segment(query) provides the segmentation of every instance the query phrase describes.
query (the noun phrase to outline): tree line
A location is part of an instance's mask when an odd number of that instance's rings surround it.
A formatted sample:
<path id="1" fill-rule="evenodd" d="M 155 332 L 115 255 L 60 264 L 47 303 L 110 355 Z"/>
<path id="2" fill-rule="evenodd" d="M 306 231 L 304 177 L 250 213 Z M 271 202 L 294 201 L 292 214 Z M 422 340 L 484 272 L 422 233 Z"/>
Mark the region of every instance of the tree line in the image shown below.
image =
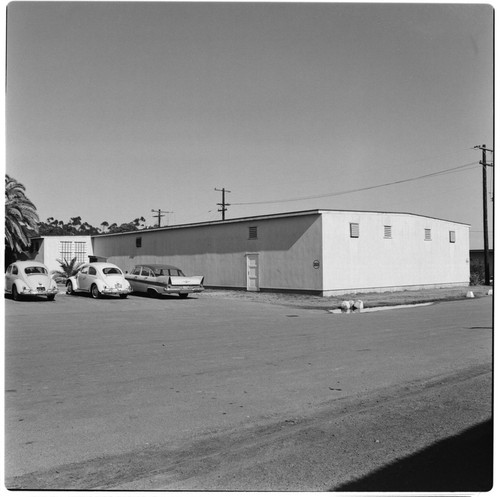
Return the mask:
<path id="1" fill-rule="evenodd" d="M 106 221 L 102 222 L 99 227 L 93 226 L 87 222 L 82 221 L 82 217 L 79 216 L 70 218 L 67 222 L 50 217 L 44 222 L 38 222 L 38 236 L 73 235 L 95 235 L 107 233 L 118 233 L 130 231 L 135 231 L 150 228 L 150 226 L 146 226 L 144 217 L 137 218 L 130 222 L 121 224 L 113 223 L 111 224 Z"/>

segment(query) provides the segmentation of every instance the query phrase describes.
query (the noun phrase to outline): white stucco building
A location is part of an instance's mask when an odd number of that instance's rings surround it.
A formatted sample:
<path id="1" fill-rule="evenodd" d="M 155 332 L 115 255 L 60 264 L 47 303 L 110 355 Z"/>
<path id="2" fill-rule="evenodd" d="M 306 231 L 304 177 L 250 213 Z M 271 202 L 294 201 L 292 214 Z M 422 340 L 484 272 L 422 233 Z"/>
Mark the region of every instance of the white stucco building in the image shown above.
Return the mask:
<path id="1" fill-rule="evenodd" d="M 30 249 L 33 256 L 33 260 L 43 263 L 48 267 L 49 272 L 61 270 L 60 264 L 57 261 L 57 259 L 71 261 L 75 256 L 78 263 L 89 263 L 89 256 L 93 255 L 91 236 L 39 236 L 31 239 L 31 245 Z"/>
<path id="2" fill-rule="evenodd" d="M 187 275 L 204 275 L 206 287 L 221 287 L 250 290 L 308 292 L 326 296 L 360 291 L 380 291 L 469 285 L 469 225 L 461 223 L 404 213 L 328 210 L 310 210 L 304 211 L 174 226 L 126 233 L 92 236 L 93 254 L 106 258 L 126 271 L 130 271 L 134 265 L 142 263 L 167 263 L 181 267 Z"/>

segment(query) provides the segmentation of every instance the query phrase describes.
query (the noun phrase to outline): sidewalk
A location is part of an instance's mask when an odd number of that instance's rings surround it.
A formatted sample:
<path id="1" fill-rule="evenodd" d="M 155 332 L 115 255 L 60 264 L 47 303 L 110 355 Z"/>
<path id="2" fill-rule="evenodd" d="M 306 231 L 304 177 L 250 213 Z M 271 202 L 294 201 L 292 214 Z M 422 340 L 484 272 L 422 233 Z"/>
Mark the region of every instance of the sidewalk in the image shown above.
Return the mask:
<path id="1" fill-rule="evenodd" d="M 204 298 L 213 298 L 211 297 L 243 300 L 308 309 L 322 309 L 326 310 L 339 309 L 343 301 L 355 300 L 362 300 L 365 308 L 416 304 L 432 302 L 460 300 L 467 299 L 467 292 L 473 292 L 474 298 L 494 298 L 487 293 L 493 288 L 490 286 L 468 286 L 464 287 L 411 290 L 379 293 L 375 292 L 367 293 L 348 294 L 341 296 L 325 297 L 303 294 L 271 292 L 248 292 L 243 290 L 207 289 L 200 295 Z"/>

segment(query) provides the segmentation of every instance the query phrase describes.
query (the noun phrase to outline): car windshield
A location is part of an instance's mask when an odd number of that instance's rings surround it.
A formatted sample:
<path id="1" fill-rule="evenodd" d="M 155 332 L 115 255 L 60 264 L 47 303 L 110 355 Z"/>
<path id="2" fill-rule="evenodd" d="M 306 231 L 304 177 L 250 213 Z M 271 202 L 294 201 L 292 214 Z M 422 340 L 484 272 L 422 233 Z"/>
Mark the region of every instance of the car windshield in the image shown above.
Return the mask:
<path id="1" fill-rule="evenodd" d="M 47 274 L 47 270 L 43 267 L 37 266 L 33 266 L 31 267 L 26 267 L 24 271 L 27 275 L 46 274 Z"/>
<path id="2" fill-rule="evenodd" d="M 121 275 L 122 273 L 120 270 L 120 269 L 112 267 L 105 267 L 107 268 L 103 268 L 102 272 L 106 275 Z"/>

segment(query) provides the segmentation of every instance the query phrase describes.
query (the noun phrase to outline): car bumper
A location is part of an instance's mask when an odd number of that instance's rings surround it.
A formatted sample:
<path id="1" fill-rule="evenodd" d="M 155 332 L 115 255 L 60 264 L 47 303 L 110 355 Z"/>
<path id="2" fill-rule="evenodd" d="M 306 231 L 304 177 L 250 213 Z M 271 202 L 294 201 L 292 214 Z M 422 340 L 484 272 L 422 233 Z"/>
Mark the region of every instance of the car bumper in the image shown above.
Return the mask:
<path id="1" fill-rule="evenodd" d="M 166 294 L 175 293 L 175 294 L 182 293 L 198 293 L 202 292 L 205 288 L 198 286 L 170 286 L 168 287 L 163 287 L 162 291 Z"/>
<path id="2" fill-rule="evenodd" d="M 58 292 L 58 288 L 52 288 L 48 289 L 41 290 L 37 289 L 24 289 L 18 293 L 21 295 L 28 296 L 30 295 L 37 296 L 45 296 L 56 295 Z"/>
<path id="3" fill-rule="evenodd" d="M 127 295 L 133 292 L 131 288 L 125 289 L 109 288 L 105 288 L 100 291 L 103 295 Z"/>

